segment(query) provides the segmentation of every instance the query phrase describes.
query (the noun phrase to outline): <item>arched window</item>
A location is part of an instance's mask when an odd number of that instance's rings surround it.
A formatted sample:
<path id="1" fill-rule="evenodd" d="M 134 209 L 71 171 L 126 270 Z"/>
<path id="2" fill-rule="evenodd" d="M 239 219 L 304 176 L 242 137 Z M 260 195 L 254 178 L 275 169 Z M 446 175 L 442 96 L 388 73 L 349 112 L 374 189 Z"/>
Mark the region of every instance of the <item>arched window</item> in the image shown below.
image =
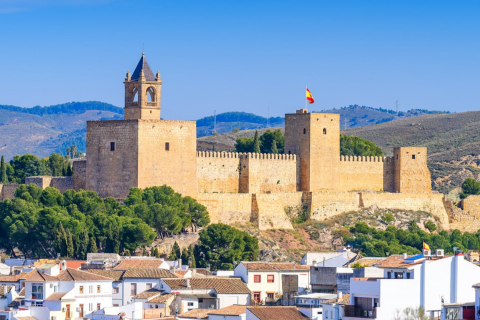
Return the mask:
<path id="1" fill-rule="evenodd" d="M 327 133 L 327 129 L 325 128 L 323 128 L 323 135 L 326 135 Z"/>
<path id="2" fill-rule="evenodd" d="M 132 91 L 132 95 L 133 97 L 132 101 L 134 102 L 138 102 L 138 91 L 136 87 L 134 87 Z"/>
<path id="3" fill-rule="evenodd" d="M 147 90 L 147 101 L 150 102 L 154 102 L 155 100 L 155 91 L 153 87 L 149 87 Z"/>
<path id="4" fill-rule="evenodd" d="M 303 134 L 306 134 L 306 128 L 303 129 Z"/>

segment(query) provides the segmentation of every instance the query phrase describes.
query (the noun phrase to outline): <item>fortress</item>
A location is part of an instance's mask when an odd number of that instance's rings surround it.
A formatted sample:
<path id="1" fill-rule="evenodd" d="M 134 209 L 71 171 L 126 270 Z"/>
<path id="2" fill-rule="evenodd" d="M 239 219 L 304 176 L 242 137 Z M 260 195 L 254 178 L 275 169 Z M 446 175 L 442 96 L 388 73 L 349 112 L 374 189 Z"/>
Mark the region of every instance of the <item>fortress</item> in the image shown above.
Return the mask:
<path id="1" fill-rule="evenodd" d="M 124 120 L 87 121 L 87 160 L 74 161 L 74 173 L 73 180 L 43 177 L 27 178 L 27 183 L 35 183 L 44 187 L 55 184 L 62 191 L 69 188 L 95 191 L 102 197 L 126 198 L 131 187 L 145 188 L 153 186 L 168 185 L 181 194 L 191 196 L 207 207 L 212 221 L 230 224 L 252 222 L 261 229 L 292 228 L 290 217 L 300 212 L 308 214 L 311 218 L 321 220 L 341 213 L 375 205 L 380 208 L 427 211 L 436 216 L 447 230 L 453 221 L 442 194 L 432 193 L 430 173 L 427 167 L 427 148 L 409 147 L 395 147 L 393 157 L 361 157 L 340 155 L 340 127 L 338 114 L 310 113 L 304 108 L 285 116 L 285 154 L 267 154 L 196 151 L 196 121 L 160 120 L 162 82 L 159 71 L 154 75 L 143 54 L 132 75 L 128 72 L 125 79 L 125 105 Z"/>

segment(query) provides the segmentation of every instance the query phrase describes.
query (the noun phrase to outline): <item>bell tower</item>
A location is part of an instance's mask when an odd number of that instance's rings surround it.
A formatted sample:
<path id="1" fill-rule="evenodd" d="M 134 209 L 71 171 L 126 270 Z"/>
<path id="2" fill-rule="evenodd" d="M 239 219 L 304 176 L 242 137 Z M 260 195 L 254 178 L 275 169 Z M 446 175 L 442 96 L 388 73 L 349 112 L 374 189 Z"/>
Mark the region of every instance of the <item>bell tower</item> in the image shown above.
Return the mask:
<path id="1" fill-rule="evenodd" d="M 125 99 L 124 118 L 125 120 L 146 119 L 153 119 L 160 120 L 160 115 L 161 87 L 162 83 L 159 71 L 155 77 L 145 57 L 143 52 L 142 56 L 135 69 L 132 75 L 128 71 L 124 82 L 125 88 Z"/>

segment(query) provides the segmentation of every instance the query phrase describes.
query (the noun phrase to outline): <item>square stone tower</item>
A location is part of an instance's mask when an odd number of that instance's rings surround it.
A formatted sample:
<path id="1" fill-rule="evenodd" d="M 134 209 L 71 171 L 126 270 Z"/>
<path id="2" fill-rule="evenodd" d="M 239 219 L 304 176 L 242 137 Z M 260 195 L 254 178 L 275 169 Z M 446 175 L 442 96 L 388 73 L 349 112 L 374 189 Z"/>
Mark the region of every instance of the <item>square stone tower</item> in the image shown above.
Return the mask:
<path id="1" fill-rule="evenodd" d="M 431 193 L 431 175 L 427 165 L 427 148 L 421 147 L 396 147 L 394 150 L 394 170 L 395 192 L 408 193 Z"/>
<path id="2" fill-rule="evenodd" d="M 160 120 L 160 92 L 162 83 L 158 71 L 155 79 L 143 53 L 141 58 L 132 76 L 128 73 L 125 82 L 125 120 L 87 121 L 87 152 L 86 175 L 86 188 L 97 192 L 102 197 L 110 196 L 119 199 L 125 199 L 128 195 L 130 188 L 135 187 L 144 188 L 154 186 L 168 185 L 178 192 L 184 195 L 194 196 L 197 192 L 196 147 L 196 121 L 174 121 Z"/>
<path id="3" fill-rule="evenodd" d="M 339 114 L 313 113 L 308 113 L 308 109 L 302 109 L 293 114 L 286 114 L 285 119 L 285 154 L 297 154 L 297 163 L 300 163 L 300 180 L 297 187 L 299 191 L 317 191 L 334 190 L 338 188 L 338 172 L 340 165 L 340 119 Z"/>

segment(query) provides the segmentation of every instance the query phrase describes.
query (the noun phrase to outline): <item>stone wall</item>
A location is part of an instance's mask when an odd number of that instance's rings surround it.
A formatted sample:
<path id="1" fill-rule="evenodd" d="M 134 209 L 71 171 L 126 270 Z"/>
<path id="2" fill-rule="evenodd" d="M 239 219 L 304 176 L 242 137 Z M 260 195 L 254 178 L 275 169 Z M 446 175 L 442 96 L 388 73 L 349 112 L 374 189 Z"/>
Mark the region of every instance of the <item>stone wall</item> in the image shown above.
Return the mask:
<path id="1" fill-rule="evenodd" d="M 296 192 L 297 188 L 297 161 L 295 155 L 281 154 L 263 154 L 249 153 L 240 155 L 241 184 L 240 191 L 247 193 L 261 193 Z"/>
<path id="2" fill-rule="evenodd" d="M 252 209 L 252 194 L 224 193 L 198 193 L 196 197 L 195 197 L 198 202 L 207 207 L 211 219 L 214 224 L 218 222 L 227 224 L 242 223 L 250 222 Z"/>
<path id="3" fill-rule="evenodd" d="M 385 177 L 384 166 L 384 161 L 387 160 L 382 157 L 374 157 L 340 156 L 340 179 L 339 186 L 340 190 L 345 191 L 363 190 L 382 191 L 384 190 L 384 181 Z"/>
<path id="4" fill-rule="evenodd" d="M 73 180 L 73 189 L 77 191 L 81 189 L 87 190 L 86 189 L 86 166 L 87 160 L 85 159 L 81 159 L 83 160 L 79 160 L 73 161 L 73 173 L 74 171 Z"/>
<path id="5" fill-rule="evenodd" d="M 463 199 L 459 202 L 459 206 L 464 212 L 469 214 L 478 218 L 480 218 L 480 195 L 469 195 L 467 198 Z"/>
<path id="6" fill-rule="evenodd" d="M 30 177 L 25 177 L 25 184 L 36 184 L 39 188 L 44 189 L 48 187 L 52 187 L 58 189 L 63 194 L 66 190 L 73 189 L 73 177 L 62 177 L 42 176 L 34 176 Z"/>
<path id="7" fill-rule="evenodd" d="M 176 192 L 193 197 L 197 194 L 197 172 L 196 131 L 196 121 L 150 120 L 138 120 L 138 187 L 143 189 L 147 187 L 156 186 L 167 185 L 173 188 Z"/>
<path id="8" fill-rule="evenodd" d="M 290 192 L 288 193 L 256 194 L 252 198 L 252 216 L 254 217 L 253 222 L 256 222 L 260 230 L 275 229 L 293 229 L 288 212 L 292 213 L 291 208 L 297 208 L 301 209 L 302 205 L 302 200 L 303 192 Z"/>
<path id="9" fill-rule="evenodd" d="M 427 148 L 415 147 L 398 147 L 394 149 L 395 175 L 395 188 L 394 192 L 409 193 L 426 193 L 430 194 L 432 192 L 431 185 L 431 175 L 427 165 Z"/>
<path id="10" fill-rule="evenodd" d="M 0 201 L 2 201 L 8 199 L 13 199 L 14 197 L 15 191 L 19 185 L 20 184 L 0 184 Z"/>
<path id="11" fill-rule="evenodd" d="M 232 152 L 207 152 L 199 151 L 197 154 L 197 170 L 198 192 L 203 193 L 207 192 L 210 193 L 216 192 L 223 193 L 238 193 L 240 184 L 239 171 L 240 154 Z"/>
<path id="12" fill-rule="evenodd" d="M 25 180 L 25 185 L 34 184 L 41 189 L 45 189 L 45 188 L 50 186 L 51 184 L 52 176 L 32 176 L 30 177 L 26 177 Z"/>
<path id="13" fill-rule="evenodd" d="M 87 153 L 86 176 L 86 189 L 94 191 L 98 193 L 100 197 L 111 197 L 123 199 L 128 196 L 130 188 L 138 186 L 138 120 L 106 120 L 102 121 L 87 121 Z M 110 146 L 114 142 L 114 151 Z"/>
<path id="14" fill-rule="evenodd" d="M 354 192 L 336 192 L 313 192 L 308 194 L 310 201 L 310 218 L 316 220 L 324 220 L 332 217 L 332 216 L 346 212 L 359 210 L 361 203 L 361 194 Z"/>

